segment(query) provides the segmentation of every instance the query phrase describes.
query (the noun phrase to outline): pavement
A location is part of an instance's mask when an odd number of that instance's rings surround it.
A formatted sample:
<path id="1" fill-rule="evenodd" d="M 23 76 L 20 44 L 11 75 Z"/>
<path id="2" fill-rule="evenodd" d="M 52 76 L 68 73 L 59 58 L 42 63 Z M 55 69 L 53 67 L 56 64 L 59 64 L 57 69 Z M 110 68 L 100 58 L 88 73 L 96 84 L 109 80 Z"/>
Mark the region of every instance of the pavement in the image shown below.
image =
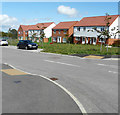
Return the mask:
<path id="1" fill-rule="evenodd" d="M 109 58 L 101 59 L 84 58 L 76 56 L 71 56 L 58 54 L 48 53 L 43 53 L 41 52 L 39 53 L 25 50 L 2 47 L 2 62 L 10 64 L 19 69 L 33 74 L 42 75 L 48 78 L 57 78 L 58 80 L 54 81 L 59 84 L 69 91 L 70 93 L 74 95 L 79 102 L 87 113 L 117 113 L 118 111 L 118 74 L 119 70 L 118 70 L 120 67 L 118 63 L 118 60 L 109 60 Z M 80 110 L 83 111 L 83 109 Z"/>
<path id="2" fill-rule="evenodd" d="M 81 113 L 81 112 L 78 106 L 72 98 L 64 91 L 58 86 L 56 85 L 52 82 L 41 77 L 36 75 L 32 75 L 19 70 L 13 68 L 8 65 L 2 64 L 2 106 L 2 112 L 5 113 Z"/>

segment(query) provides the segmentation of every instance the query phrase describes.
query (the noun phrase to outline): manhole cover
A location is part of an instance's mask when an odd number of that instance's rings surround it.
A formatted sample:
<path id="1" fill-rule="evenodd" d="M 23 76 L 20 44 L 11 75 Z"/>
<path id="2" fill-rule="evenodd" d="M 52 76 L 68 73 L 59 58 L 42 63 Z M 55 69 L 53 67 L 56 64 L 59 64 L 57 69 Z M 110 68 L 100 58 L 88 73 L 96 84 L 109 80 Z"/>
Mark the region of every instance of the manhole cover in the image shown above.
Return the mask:
<path id="1" fill-rule="evenodd" d="M 51 78 L 50 79 L 54 81 L 59 79 L 57 78 L 53 78 L 55 77 Z"/>
<path id="2" fill-rule="evenodd" d="M 14 83 L 21 83 L 21 81 L 14 81 Z"/>

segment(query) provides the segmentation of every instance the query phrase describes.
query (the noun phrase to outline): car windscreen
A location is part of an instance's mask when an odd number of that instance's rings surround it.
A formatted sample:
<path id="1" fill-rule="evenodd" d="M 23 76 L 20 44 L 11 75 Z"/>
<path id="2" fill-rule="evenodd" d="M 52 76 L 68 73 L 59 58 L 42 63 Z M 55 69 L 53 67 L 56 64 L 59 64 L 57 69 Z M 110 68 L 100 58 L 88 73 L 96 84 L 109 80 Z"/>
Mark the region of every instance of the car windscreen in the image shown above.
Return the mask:
<path id="1" fill-rule="evenodd" d="M 7 41 L 5 39 L 1 41 Z"/>
<path id="2" fill-rule="evenodd" d="M 32 43 L 32 41 L 28 40 L 23 42 L 27 43 Z"/>

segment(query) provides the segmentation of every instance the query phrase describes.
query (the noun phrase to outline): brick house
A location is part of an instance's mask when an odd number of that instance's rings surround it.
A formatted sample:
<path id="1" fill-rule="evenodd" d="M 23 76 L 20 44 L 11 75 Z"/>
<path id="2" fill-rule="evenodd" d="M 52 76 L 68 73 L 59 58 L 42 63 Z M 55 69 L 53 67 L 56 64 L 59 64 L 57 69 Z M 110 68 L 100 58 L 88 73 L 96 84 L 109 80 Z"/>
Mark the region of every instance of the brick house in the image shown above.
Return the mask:
<path id="1" fill-rule="evenodd" d="M 43 30 L 45 34 L 45 38 L 43 40 L 44 42 L 48 42 L 48 37 L 49 39 L 52 35 L 52 28 L 56 26 L 57 25 L 53 22 L 48 22 L 50 23 L 39 23 L 35 25 L 20 25 L 18 29 L 18 39 L 21 40 L 29 40 L 36 41 L 34 40 L 39 41 L 40 39 L 40 32 Z"/>
<path id="2" fill-rule="evenodd" d="M 97 32 L 92 28 L 94 27 L 98 29 L 96 30 L 104 31 L 105 29 L 106 24 L 105 19 L 106 16 L 97 16 L 95 17 L 85 17 L 79 21 L 79 22 L 74 25 L 74 36 L 73 34 L 74 38 L 74 43 L 87 44 L 92 44 L 96 45 L 97 44 L 101 44 L 101 42 L 106 43 L 104 44 L 108 43 L 108 45 L 111 45 L 115 42 L 113 41 L 120 40 L 120 34 L 115 35 L 117 36 L 113 35 L 112 34 L 111 38 L 107 39 L 107 40 L 102 38 L 98 38 L 98 36 L 101 34 Z M 108 16 L 112 18 L 108 21 L 110 22 L 108 29 L 111 34 L 114 33 L 118 32 L 117 31 L 117 29 L 120 29 L 119 26 L 120 28 L 120 23 L 117 22 L 120 22 L 120 15 L 109 15 L 111 16 Z"/>
<path id="3" fill-rule="evenodd" d="M 70 21 L 68 22 L 61 22 L 55 26 L 52 30 L 52 41 L 56 43 L 66 43 L 68 38 L 68 37 L 72 37 L 73 35 L 73 26 L 79 21 Z"/>

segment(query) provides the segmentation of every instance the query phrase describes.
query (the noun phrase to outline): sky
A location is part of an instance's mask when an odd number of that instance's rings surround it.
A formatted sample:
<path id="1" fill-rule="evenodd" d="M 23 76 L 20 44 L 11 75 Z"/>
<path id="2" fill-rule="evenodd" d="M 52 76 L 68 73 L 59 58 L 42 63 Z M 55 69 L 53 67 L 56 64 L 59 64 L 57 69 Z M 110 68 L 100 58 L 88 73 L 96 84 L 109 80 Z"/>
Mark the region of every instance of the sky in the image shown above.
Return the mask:
<path id="1" fill-rule="evenodd" d="M 50 22 L 55 22 L 56 24 L 60 22 L 67 21 L 80 21 L 83 17 L 98 16 L 104 16 L 106 12 L 107 13 L 111 15 L 115 15 L 118 14 L 118 2 L 2 2 L 2 12 L 0 15 L 0 22 L 2 26 L 2 31 L 8 31 L 9 28 L 13 28 L 18 29 L 19 25 L 23 25 L 22 24 L 26 25 L 39 23 Z"/>

